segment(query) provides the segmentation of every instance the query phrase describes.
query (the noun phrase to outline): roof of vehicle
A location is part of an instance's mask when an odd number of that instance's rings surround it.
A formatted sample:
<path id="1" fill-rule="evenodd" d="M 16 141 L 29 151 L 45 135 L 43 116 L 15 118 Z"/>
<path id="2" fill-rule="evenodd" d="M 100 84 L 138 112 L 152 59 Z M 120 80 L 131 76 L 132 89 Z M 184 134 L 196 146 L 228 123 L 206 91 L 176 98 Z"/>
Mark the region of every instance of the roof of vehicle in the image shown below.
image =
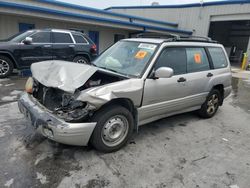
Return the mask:
<path id="1" fill-rule="evenodd" d="M 161 44 L 165 42 L 173 44 L 172 43 L 179 45 L 187 45 L 194 44 L 198 46 L 221 46 L 215 41 L 203 40 L 199 39 L 185 38 L 175 39 L 177 38 L 131 38 L 127 39 L 123 39 L 123 41 L 133 41 L 137 42 L 148 43 Z"/>
<path id="2" fill-rule="evenodd" d="M 85 34 L 79 30 L 69 29 L 56 29 L 50 28 L 47 28 L 43 29 L 33 29 L 29 31 L 50 31 L 61 32 L 65 32 L 78 33 Z"/>

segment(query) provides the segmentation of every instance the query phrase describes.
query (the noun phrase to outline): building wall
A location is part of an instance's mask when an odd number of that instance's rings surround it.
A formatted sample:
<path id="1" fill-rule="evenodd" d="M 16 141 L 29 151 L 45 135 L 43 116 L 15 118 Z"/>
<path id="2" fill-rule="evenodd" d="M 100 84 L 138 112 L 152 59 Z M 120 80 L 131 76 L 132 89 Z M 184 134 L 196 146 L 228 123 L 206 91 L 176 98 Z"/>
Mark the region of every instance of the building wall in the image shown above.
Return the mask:
<path id="1" fill-rule="evenodd" d="M 72 28 L 84 30 L 84 31 L 87 35 L 89 31 L 99 31 L 99 46 L 100 52 L 101 52 L 114 43 L 114 35 L 117 34 L 122 34 L 126 36 L 127 38 L 129 32 L 127 30 L 119 29 L 114 29 L 105 27 L 97 26 L 94 27 L 89 25 L 76 23 L 73 22 L 57 21 L 42 19 L 20 16 L 6 15 L 0 14 L 0 39 L 5 39 L 19 32 L 19 23 L 24 23 L 35 24 L 35 28 L 38 29 L 49 28 L 64 29 L 68 29 Z"/>
<path id="2" fill-rule="evenodd" d="M 234 20 L 250 20 L 250 4 L 234 4 L 232 5 L 210 6 L 200 7 L 178 8 L 141 8 L 125 9 L 127 8 L 121 9 L 110 9 L 109 11 L 120 13 L 129 14 L 149 18 L 158 20 L 165 21 L 175 22 L 179 24 L 179 29 L 193 30 L 195 35 L 199 35 L 208 36 L 210 21 Z"/>

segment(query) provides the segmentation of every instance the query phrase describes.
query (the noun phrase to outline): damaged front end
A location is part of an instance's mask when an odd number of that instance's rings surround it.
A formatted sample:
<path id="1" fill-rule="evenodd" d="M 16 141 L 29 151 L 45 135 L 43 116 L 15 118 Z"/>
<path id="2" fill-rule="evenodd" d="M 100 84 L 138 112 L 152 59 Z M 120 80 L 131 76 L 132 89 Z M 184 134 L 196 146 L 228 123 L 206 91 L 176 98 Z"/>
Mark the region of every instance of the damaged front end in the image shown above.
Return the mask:
<path id="1" fill-rule="evenodd" d="M 30 120 L 38 132 L 51 139 L 61 143 L 73 145 L 87 145 L 90 137 L 96 125 L 96 121 L 92 121 L 93 114 L 105 104 L 114 99 L 119 98 L 127 98 L 131 100 L 135 106 L 139 106 L 142 98 L 143 80 L 139 79 L 133 79 L 114 73 L 97 68 L 93 66 L 66 62 L 62 61 L 48 61 L 32 64 L 31 69 L 33 78 L 28 79 L 26 86 L 26 91 L 21 97 L 18 103 L 21 114 L 22 113 Z"/>
<path id="2" fill-rule="evenodd" d="M 81 101 L 77 100 L 76 99 L 79 94 L 80 93 L 76 93 L 74 94 L 68 93 L 59 89 L 47 87 L 43 85 L 37 81 L 34 81 L 33 91 L 32 93 L 33 97 L 37 99 L 39 103 L 46 107 L 51 113 L 57 116 L 67 122 L 77 123 L 78 122 L 83 122 L 89 119 L 95 109 L 95 107 L 90 105 L 86 102 Z"/>
<path id="3" fill-rule="evenodd" d="M 87 65 L 72 64 L 59 61 L 55 61 L 51 62 L 44 62 L 33 64 L 32 67 L 33 79 L 32 84 L 32 93 L 30 88 L 25 90 L 34 96 L 37 100 L 53 114 L 67 122 L 71 122 L 75 123 L 82 122 L 88 122 L 96 109 L 95 104 L 91 103 L 93 101 L 88 101 L 83 99 L 79 99 L 82 93 L 86 90 L 92 88 L 123 80 L 126 78 L 124 77 L 104 73 L 100 71 L 95 67 Z M 41 73 L 41 68 L 44 69 L 45 73 Z M 47 70 L 44 68 L 47 67 Z"/>

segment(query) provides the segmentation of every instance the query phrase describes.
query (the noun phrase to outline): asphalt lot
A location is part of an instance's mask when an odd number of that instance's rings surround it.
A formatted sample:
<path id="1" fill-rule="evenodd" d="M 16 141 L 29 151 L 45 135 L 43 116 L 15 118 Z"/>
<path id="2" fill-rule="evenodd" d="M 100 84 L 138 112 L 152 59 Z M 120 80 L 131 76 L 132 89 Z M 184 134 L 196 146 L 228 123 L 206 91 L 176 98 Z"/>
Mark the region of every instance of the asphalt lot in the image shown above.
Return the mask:
<path id="1" fill-rule="evenodd" d="M 114 153 L 106 154 L 100 153 L 91 148 L 67 146 L 50 141 L 34 133 L 32 127 L 27 125 L 22 115 L 18 112 L 16 100 L 23 89 L 26 79 L 14 76 L 9 79 L 0 80 L 0 174 L 0 187 L 63 187 L 88 188 L 111 187 L 118 188 L 122 187 L 175 188 L 249 188 L 250 182 L 249 176 L 250 170 L 250 81 L 248 75 L 234 74 L 233 83 L 233 93 L 227 98 L 215 117 L 207 120 L 201 119 L 193 112 L 171 117 L 140 127 L 139 132 L 134 134 L 133 138 L 126 147 Z"/>

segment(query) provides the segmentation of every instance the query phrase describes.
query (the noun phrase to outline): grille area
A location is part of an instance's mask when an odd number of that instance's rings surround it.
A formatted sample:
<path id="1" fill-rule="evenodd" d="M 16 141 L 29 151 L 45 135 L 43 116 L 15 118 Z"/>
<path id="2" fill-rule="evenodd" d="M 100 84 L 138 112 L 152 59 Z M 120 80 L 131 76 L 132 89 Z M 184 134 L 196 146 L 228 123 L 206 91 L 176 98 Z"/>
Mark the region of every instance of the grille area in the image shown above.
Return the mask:
<path id="1" fill-rule="evenodd" d="M 61 90 L 53 88 L 50 88 L 45 86 L 40 83 L 36 82 L 33 91 L 33 96 L 43 105 L 50 110 L 54 111 L 57 108 L 61 107 L 62 105 L 63 96 L 65 95 L 65 92 Z"/>

